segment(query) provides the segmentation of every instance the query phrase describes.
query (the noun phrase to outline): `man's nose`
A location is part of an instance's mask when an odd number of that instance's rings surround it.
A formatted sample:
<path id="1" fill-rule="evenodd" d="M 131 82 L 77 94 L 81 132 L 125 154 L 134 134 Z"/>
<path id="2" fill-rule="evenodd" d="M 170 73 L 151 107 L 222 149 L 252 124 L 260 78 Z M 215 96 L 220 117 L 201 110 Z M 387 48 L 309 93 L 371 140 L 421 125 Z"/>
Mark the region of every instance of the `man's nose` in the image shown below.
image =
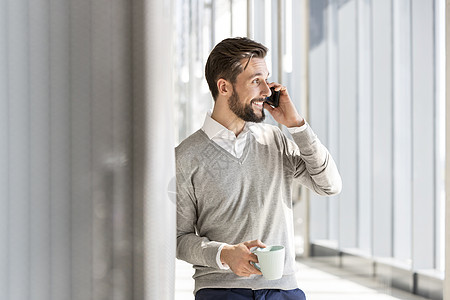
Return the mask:
<path id="1" fill-rule="evenodd" d="M 262 87 L 261 96 L 265 98 L 270 96 L 271 94 L 271 90 L 267 82 L 264 82 Z"/>

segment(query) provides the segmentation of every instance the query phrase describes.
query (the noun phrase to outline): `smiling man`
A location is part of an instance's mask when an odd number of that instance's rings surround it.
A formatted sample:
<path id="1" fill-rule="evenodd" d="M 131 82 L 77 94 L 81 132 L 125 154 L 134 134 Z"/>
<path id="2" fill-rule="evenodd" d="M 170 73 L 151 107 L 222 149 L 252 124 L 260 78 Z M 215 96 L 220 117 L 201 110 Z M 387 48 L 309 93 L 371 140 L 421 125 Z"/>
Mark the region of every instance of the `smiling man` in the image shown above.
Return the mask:
<path id="1" fill-rule="evenodd" d="M 211 52 L 206 64 L 205 75 L 215 103 L 211 113 L 207 113 L 203 127 L 182 142 L 176 149 L 177 185 L 177 257 L 194 265 L 195 293 L 196 299 L 305 299 L 304 293 L 299 289 L 296 281 L 291 188 L 293 180 L 297 180 L 311 190 L 321 195 L 334 195 L 341 191 L 341 178 L 332 157 L 294 106 L 285 87 L 280 84 L 268 82 L 269 72 L 265 63 L 266 47 L 247 38 L 230 38 L 222 41 Z M 283 245 L 286 251 L 283 277 L 276 280 L 266 280 L 253 265 L 259 259 L 250 251 L 254 247 L 265 247 L 265 245 Z M 277 122 L 286 126 L 292 135 L 293 140 L 287 138 L 278 127 L 262 123 L 265 117 L 265 108 Z M 265 99 L 271 95 L 271 87 L 280 92 L 279 107 L 273 107 L 264 103 Z"/>

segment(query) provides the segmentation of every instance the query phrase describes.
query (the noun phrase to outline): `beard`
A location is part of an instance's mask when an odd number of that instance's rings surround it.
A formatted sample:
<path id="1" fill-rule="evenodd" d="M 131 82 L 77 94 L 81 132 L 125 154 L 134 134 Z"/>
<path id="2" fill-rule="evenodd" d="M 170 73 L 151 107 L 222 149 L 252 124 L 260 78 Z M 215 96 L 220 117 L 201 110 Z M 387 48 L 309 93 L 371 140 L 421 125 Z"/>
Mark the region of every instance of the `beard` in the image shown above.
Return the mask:
<path id="1" fill-rule="evenodd" d="M 243 104 L 241 103 L 238 95 L 235 90 L 234 85 L 233 86 L 233 92 L 228 100 L 228 104 L 230 109 L 236 116 L 245 121 L 248 122 L 260 123 L 260 122 L 264 121 L 265 117 L 264 109 L 261 110 L 261 116 L 256 115 L 253 109 L 253 104 L 252 106 L 253 101 L 261 101 L 264 99 L 254 99 L 248 104 Z"/>

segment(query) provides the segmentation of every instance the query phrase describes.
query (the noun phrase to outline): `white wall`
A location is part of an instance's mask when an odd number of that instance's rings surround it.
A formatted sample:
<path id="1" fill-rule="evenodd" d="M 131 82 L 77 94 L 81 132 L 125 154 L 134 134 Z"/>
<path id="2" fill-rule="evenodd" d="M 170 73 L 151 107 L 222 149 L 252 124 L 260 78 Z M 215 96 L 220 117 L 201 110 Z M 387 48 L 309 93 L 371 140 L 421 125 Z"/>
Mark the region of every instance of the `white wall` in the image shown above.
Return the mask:
<path id="1" fill-rule="evenodd" d="M 404 0 L 400 1 L 384 0 L 343 1 L 329 0 L 325 1 L 311 1 L 310 86 L 310 123 L 323 142 L 327 145 L 338 164 L 343 180 L 343 191 L 338 197 L 328 199 L 312 196 L 311 205 L 311 236 L 314 241 L 331 241 L 339 249 L 357 249 L 369 256 L 389 258 L 413 270 L 432 269 L 443 271 L 441 244 L 443 227 L 442 218 L 437 209 L 442 208 L 443 174 L 441 167 L 443 163 L 440 152 L 442 125 L 439 109 L 442 105 L 439 84 L 442 77 L 438 63 L 443 60 L 438 50 L 439 44 L 440 16 L 436 13 L 438 1 Z"/>

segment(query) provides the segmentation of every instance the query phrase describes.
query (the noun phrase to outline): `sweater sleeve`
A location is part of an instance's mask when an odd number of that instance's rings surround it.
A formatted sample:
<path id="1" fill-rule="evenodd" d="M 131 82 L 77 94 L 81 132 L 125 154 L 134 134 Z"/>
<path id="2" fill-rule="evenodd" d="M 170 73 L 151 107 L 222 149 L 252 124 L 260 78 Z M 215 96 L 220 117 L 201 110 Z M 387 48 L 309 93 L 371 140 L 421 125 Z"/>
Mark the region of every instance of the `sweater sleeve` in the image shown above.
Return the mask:
<path id="1" fill-rule="evenodd" d="M 176 252 L 177 258 L 185 261 L 194 265 L 210 267 L 218 269 L 222 269 L 217 263 L 217 254 L 220 248 L 224 243 L 214 241 L 210 241 L 207 237 L 200 237 L 197 233 L 196 229 L 197 219 L 197 203 L 192 184 L 182 172 L 180 167 L 177 165 L 177 245 Z"/>
<path id="2" fill-rule="evenodd" d="M 340 193 L 342 186 L 341 176 L 333 159 L 326 147 L 319 140 L 309 125 L 307 125 L 307 128 L 303 131 L 292 134 L 294 140 L 296 145 L 288 145 L 291 162 L 294 168 L 294 178 L 297 178 L 304 185 L 318 194 L 326 196 Z M 293 143 L 289 139 L 289 143 Z"/>

